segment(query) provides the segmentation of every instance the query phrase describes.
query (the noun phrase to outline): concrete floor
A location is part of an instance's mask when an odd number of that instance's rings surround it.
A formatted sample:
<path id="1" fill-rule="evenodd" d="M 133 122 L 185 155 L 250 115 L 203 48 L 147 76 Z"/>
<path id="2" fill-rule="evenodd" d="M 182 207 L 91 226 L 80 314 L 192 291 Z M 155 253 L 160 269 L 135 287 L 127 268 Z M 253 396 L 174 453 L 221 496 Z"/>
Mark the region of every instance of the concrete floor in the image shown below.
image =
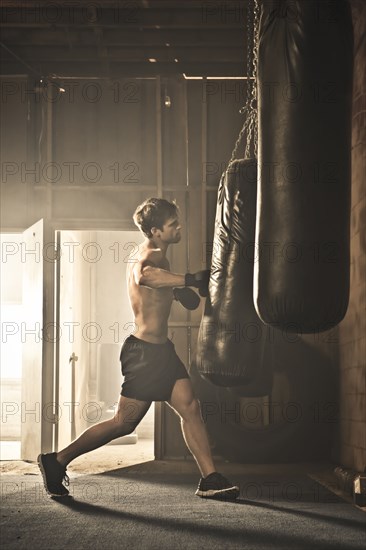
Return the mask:
<path id="1" fill-rule="evenodd" d="M 323 482 L 331 471 L 328 464 L 297 464 L 251 465 L 217 462 L 217 468 L 240 486 L 240 497 L 235 503 L 198 499 L 194 494 L 199 476 L 193 460 L 148 461 L 128 466 L 116 466 L 117 462 L 132 460 L 131 448 L 110 446 L 89 454 L 85 461 L 70 467 L 70 495 L 74 498 L 64 499 L 51 499 L 45 494 L 40 474 L 32 469 L 32 475 L 15 474 L 8 469 L 2 480 L 3 487 L 1 523 L 3 549 L 26 550 L 35 548 L 47 550 L 129 549 L 137 547 L 142 550 L 195 550 L 208 547 L 212 550 L 310 550 L 364 550 L 366 515 L 315 482 L 313 476 L 323 476 Z M 100 473 L 89 475 L 92 468 L 96 468 Z M 101 467 L 112 469 L 101 474 Z"/>
<path id="2" fill-rule="evenodd" d="M 68 467 L 68 473 L 71 478 L 90 475 L 106 473 L 128 467 L 128 471 L 133 472 L 135 466 L 137 472 L 149 472 L 193 474 L 197 474 L 197 482 L 199 478 L 199 472 L 193 459 L 184 460 L 154 461 L 154 440 L 147 438 L 140 438 L 136 444 L 126 444 L 122 445 L 110 444 L 75 459 Z M 240 474 L 259 475 L 266 474 L 291 476 L 301 474 L 307 475 L 347 502 L 352 503 L 352 498 L 337 487 L 337 481 L 333 473 L 333 465 L 325 463 L 273 464 L 239 464 L 226 461 L 219 461 L 219 470 L 227 476 Z M 0 465 L 0 475 L 39 475 L 39 470 L 36 462 L 27 462 L 20 460 L 1 460 Z M 359 508 L 365 512 L 366 508 Z"/>
<path id="3" fill-rule="evenodd" d="M 68 467 L 68 474 L 71 479 L 91 475 L 106 473 L 123 468 L 128 468 L 128 472 L 143 472 L 189 474 L 197 475 L 197 482 L 200 476 L 196 465 L 193 459 L 183 460 L 155 461 L 154 452 L 154 440 L 150 437 L 139 437 L 137 444 L 109 444 L 77 458 Z M 220 460 L 218 464 L 218 470 L 228 477 L 243 474 L 255 476 L 266 474 L 285 476 L 307 475 L 337 496 L 349 503 L 353 503 L 352 498 L 338 488 L 336 479 L 333 472 L 334 466 L 328 463 L 271 464 L 238 464 Z M 36 461 L 30 462 L 19 460 L 0 460 L 0 474 L 5 482 L 4 476 L 20 476 L 39 475 L 39 470 Z M 366 507 L 358 508 L 366 513 Z"/>
<path id="4" fill-rule="evenodd" d="M 143 550 L 169 550 L 182 548 L 192 550 L 206 546 L 213 550 L 229 549 L 246 550 L 296 550 L 338 550 L 363 548 L 363 528 L 365 515 L 353 506 L 351 498 L 339 491 L 332 465 L 327 463 L 279 464 L 236 464 L 221 460 L 216 461 L 216 468 L 240 487 L 241 495 L 236 504 L 202 501 L 193 495 L 200 476 L 194 459 L 161 461 L 154 460 L 154 439 L 151 431 L 144 431 L 135 444 L 109 444 L 78 458 L 68 466 L 71 499 L 60 503 L 46 496 L 37 463 L 18 460 L 0 460 L 2 514 L 1 518 L 3 547 L 8 549 L 27 550 L 34 548 L 80 550 L 92 548 L 130 549 L 137 546 Z M 294 487 L 301 490 L 301 498 L 291 493 Z M 268 493 L 269 484 L 276 489 L 272 495 Z"/>

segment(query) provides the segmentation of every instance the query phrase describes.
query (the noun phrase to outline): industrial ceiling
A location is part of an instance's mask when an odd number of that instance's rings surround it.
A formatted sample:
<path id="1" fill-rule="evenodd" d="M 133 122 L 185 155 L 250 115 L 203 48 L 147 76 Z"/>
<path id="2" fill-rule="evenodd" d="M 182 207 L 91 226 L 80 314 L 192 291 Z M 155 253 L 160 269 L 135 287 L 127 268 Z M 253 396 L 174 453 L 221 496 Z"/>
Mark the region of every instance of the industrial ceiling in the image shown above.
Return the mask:
<path id="1" fill-rule="evenodd" d="M 1 16 L 1 75 L 25 74 L 39 76 L 54 75 L 61 78 L 77 77 L 118 78 L 126 76 L 147 76 L 184 74 L 188 76 L 246 76 L 247 6 L 250 14 L 253 0 L 238 1 L 170 0 L 82 0 L 12 1 L 2 0 L 0 12 Z"/>

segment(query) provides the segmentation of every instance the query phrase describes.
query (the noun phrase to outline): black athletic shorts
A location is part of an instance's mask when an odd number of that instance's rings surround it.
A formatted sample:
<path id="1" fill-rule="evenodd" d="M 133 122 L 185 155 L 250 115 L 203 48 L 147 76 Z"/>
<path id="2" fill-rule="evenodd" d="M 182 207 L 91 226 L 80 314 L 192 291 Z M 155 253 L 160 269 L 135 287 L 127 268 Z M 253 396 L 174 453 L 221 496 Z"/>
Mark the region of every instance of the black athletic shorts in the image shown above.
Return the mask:
<path id="1" fill-rule="evenodd" d="M 120 357 L 122 374 L 124 378 L 121 391 L 121 395 L 131 398 L 146 401 L 169 401 L 176 380 L 190 377 L 183 363 L 176 353 L 173 343 L 169 340 L 163 344 L 156 344 L 147 342 L 131 335 L 125 341 L 122 347 Z"/>

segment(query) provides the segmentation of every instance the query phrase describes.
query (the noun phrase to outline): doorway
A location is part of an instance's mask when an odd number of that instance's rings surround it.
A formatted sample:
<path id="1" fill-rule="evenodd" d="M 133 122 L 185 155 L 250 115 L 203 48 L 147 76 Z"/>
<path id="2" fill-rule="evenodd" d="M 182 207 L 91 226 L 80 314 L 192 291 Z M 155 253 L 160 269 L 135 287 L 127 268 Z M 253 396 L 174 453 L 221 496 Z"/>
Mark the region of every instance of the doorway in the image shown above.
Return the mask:
<path id="1" fill-rule="evenodd" d="M 126 337 L 134 331 L 133 318 L 127 295 L 125 271 L 127 263 L 133 260 L 142 239 L 137 231 L 52 231 L 41 220 L 22 233 L 1 233 L 1 427 L 0 460 L 34 460 L 39 452 L 46 452 L 65 446 L 91 424 L 112 416 L 118 399 L 122 381 L 119 358 L 120 348 Z M 141 455 L 141 445 L 145 459 L 154 459 L 154 430 L 155 408 L 154 403 L 134 434 L 111 443 L 128 446 L 129 461 L 133 462 L 132 447 Z M 51 233 L 56 236 L 60 252 L 59 261 L 53 263 L 51 251 L 55 237 Z M 54 307 L 50 298 L 53 294 L 54 278 L 57 282 Z M 59 334 L 53 339 L 53 326 L 59 327 Z"/>

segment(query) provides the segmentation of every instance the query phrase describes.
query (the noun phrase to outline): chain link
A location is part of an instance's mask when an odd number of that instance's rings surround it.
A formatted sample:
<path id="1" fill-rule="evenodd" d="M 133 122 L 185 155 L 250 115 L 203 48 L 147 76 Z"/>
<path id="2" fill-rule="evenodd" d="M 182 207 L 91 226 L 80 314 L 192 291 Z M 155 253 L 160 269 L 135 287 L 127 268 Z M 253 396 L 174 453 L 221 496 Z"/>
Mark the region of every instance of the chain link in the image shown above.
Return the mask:
<path id="1" fill-rule="evenodd" d="M 249 0 L 247 14 L 247 87 L 246 102 L 244 107 L 240 109 L 240 113 L 244 115 L 245 119 L 236 142 L 229 161 L 229 165 L 235 159 L 237 151 L 242 140 L 245 133 L 246 135 L 246 144 L 244 158 L 250 158 L 251 145 L 254 152 L 254 156 L 257 157 L 258 137 L 257 110 L 257 80 L 258 48 L 259 18 L 260 11 L 259 4 L 259 0 Z"/>
<path id="2" fill-rule="evenodd" d="M 257 97 L 257 78 L 258 56 L 259 30 L 259 23 L 260 13 L 259 2 L 258 0 L 254 0 L 254 23 L 253 27 L 254 31 L 253 48 L 253 83 L 252 92 L 253 124 L 252 122 L 253 128 L 254 156 L 257 158 L 258 141 L 258 120 Z"/>

